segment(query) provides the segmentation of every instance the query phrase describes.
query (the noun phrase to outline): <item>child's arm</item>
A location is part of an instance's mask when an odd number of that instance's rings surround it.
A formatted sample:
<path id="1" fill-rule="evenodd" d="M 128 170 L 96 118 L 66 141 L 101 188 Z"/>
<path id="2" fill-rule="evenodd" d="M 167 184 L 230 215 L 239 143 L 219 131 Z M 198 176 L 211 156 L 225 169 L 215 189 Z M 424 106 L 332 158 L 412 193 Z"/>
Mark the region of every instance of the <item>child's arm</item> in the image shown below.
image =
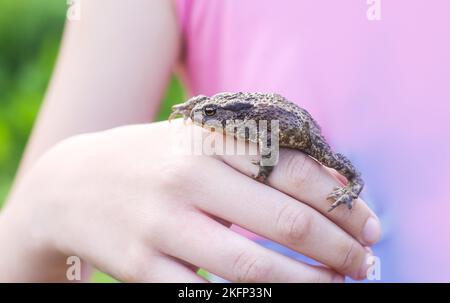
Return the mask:
<path id="1" fill-rule="evenodd" d="M 131 3 L 124 1 L 97 0 L 81 2 L 81 20 L 67 22 L 62 46 L 54 74 L 15 181 L 15 188 L 20 184 L 22 179 L 40 156 L 59 141 L 76 134 L 98 131 L 121 125 L 151 121 L 157 110 L 172 68 L 176 61 L 180 44 L 173 3 L 165 0 L 138 0 Z M 45 267 L 38 267 L 42 262 L 34 255 L 19 234 L 0 228 L 1 243 L 3 259 L 13 266 L 16 275 L 27 281 L 27 276 L 33 280 L 55 279 L 51 272 L 46 272 Z M 4 223 L 3 212 L 0 217 L 0 224 Z M 12 189 L 10 197 L 14 196 L 15 189 Z M 9 199 L 7 204 L 14 203 L 13 199 Z M 15 265 L 11 260 L 18 260 Z M 9 251 L 11 256 L 5 256 Z M 2 272 L 6 275 L 4 267 Z M 14 226 L 21 230 L 20 226 Z"/>
<path id="2" fill-rule="evenodd" d="M 171 153 L 173 142 L 189 143 L 176 137 L 186 133 L 184 126 L 165 122 L 131 126 L 99 132 L 115 126 L 148 121 L 152 118 L 178 53 L 179 39 L 171 2 L 164 0 L 136 0 L 132 2 L 99 0 L 83 2 L 81 20 L 70 24 L 54 78 L 9 202 L 0 217 L 0 281 L 66 281 L 66 257 L 74 255 L 123 281 L 184 282 L 203 281 L 191 270 L 201 267 L 231 281 L 254 282 L 283 282 L 342 281 L 342 274 L 363 279 L 366 266 L 364 245 L 374 244 L 380 236 L 376 217 L 362 201 L 358 201 L 349 218 L 345 208 L 331 213 L 321 212 L 326 204 L 326 194 L 339 183 L 326 169 L 301 153 L 282 152 L 280 161 L 266 186 L 248 177 L 257 172 L 248 159 L 241 157 L 227 157 L 193 156 Z M 232 222 L 309 256 L 328 267 L 314 267 L 288 258 L 258 245 L 227 228 Z M 365 225 L 372 220 L 372 237 L 365 237 Z M 72 137 L 53 147 L 60 140 L 78 133 L 90 134 Z M 83 270 L 84 279 L 89 271 Z"/>

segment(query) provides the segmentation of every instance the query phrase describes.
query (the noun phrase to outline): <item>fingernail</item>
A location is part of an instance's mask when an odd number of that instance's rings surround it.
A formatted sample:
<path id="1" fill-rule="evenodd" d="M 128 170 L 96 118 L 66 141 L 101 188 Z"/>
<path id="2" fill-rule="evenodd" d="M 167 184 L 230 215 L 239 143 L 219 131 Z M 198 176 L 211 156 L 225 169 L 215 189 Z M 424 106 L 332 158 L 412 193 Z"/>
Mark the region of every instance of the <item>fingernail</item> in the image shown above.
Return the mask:
<path id="1" fill-rule="evenodd" d="M 379 223 L 375 218 L 371 217 L 369 217 L 366 222 L 362 232 L 362 239 L 366 245 L 371 245 L 375 243 L 379 240 L 381 233 L 381 227 Z"/>
<path id="2" fill-rule="evenodd" d="M 333 278 L 332 283 L 344 283 L 345 281 L 345 277 L 339 274 L 336 274 Z"/>
<path id="3" fill-rule="evenodd" d="M 359 278 L 362 279 L 366 279 L 368 274 L 368 271 L 372 264 L 371 265 L 372 259 L 372 255 L 371 253 L 367 253 L 364 258 L 363 263 L 361 266 L 361 268 L 359 274 Z"/>

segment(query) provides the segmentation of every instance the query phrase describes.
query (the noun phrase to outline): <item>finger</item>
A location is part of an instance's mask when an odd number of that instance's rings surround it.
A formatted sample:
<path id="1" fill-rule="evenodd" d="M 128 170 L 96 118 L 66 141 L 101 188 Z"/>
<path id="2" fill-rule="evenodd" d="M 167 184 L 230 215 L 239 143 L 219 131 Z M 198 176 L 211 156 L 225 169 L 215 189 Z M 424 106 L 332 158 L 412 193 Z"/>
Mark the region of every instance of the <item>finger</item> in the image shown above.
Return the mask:
<path id="1" fill-rule="evenodd" d="M 365 245 L 372 245 L 379 241 L 381 234 L 381 228 L 378 218 L 360 197 L 356 200 L 351 211 L 344 207 L 338 207 L 333 212 L 328 212 L 331 203 L 326 199 L 336 186 L 342 185 L 338 179 L 330 173 L 330 169 L 326 168 L 310 157 L 303 153 L 295 150 L 285 149 L 281 149 L 278 163 L 267 180 L 267 184 L 309 205 L 317 210 L 341 227 Z M 249 176 L 253 176 L 259 168 L 251 163 L 252 156 L 229 156 L 225 155 L 220 157 L 224 162 L 243 173 Z M 236 144 L 246 144 L 240 141 Z"/>
<path id="2" fill-rule="evenodd" d="M 110 271 L 105 267 L 103 271 L 121 281 L 131 283 L 141 282 L 172 283 L 195 283 L 208 282 L 194 272 L 199 268 L 183 261 L 161 253 L 155 253 L 153 249 L 150 250 L 146 245 L 141 245 L 135 246 L 131 245 L 129 249 L 120 252 L 118 261 L 114 259 L 115 264 L 119 266 Z M 98 269 L 102 269 L 101 265 Z"/>
<path id="3" fill-rule="evenodd" d="M 202 210 L 215 216 L 234 223 L 272 240 L 276 241 L 316 260 L 338 271 L 355 279 L 364 279 L 368 266 L 366 260 L 368 253 L 361 244 L 350 235 L 323 215 L 312 208 L 277 190 L 263 184 L 255 182 L 239 172 L 232 170 L 226 170 L 226 164 L 215 161 L 209 164 L 207 173 L 196 173 L 196 181 L 203 185 L 196 186 L 198 194 L 194 204 Z M 220 180 L 228 185 L 226 187 L 217 185 L 207 180 Z M 211 201 L 213 195 L 213 204 Z"/>
<path id="4" fill-rule="evenodd" d="M 313 266 L 296 261 L 265 248 L 239 235 L 208 217 L 198 212 L 190 212 L 179 218 L 170 220 L 168 224 L 173 225 L 166 230 L 165 239 L 170 237 L 171 241 L 161 241 L 157 244 L 161 251 L 195 265 L 227 280 L 235 282 L 343 282 L 343 277 L 330 269 Z"/>
<path id="5" fill-rule="evenodd" d="M 167 283 L 204 283 L 209 282 L 198 275 L 187 266 L 183 264 L 178 260 L 169 256 L 165 256 L 160 258 L 151 265 L 151 271 L 150 275 L 144 276 L 139 282 Z"/>

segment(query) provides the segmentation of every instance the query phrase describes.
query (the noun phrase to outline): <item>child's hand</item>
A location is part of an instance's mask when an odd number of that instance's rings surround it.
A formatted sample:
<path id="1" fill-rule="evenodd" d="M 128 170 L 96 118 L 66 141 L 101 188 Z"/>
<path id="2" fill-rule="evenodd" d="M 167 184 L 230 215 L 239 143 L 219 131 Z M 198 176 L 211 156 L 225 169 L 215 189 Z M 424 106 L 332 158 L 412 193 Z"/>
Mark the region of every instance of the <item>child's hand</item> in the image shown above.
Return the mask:
<path id="1" fill-rule="evenodd" d="M 183 127 L 178 122 L 171 125 L 165 122 L 148 125 L 129 126 L 98 133 L 74 137 L 63 142 L 46 153 L 19 185 L 12 199 L 16 200 L 2 215 L 2 228 L 13 234 L 20 231 L 20 236 L 13 238 L 28 244 L 15 243 L 10 245 L 30 248 L 29 253 L 41 256 L 41 268 L 51 267 L 52 278 L 65 278 L 65 256 L 76 255 L 96 267 L 123 281 L 176 282 L 191 282 L 204 281 L 194 272 L 199 266 L 230 281 L 249 282 L 320 282 L 343 281 L 342 274 L 358 279 L 365 278 L 367 265 L 365 259 L 368 251 L 364 246 L 374 244 L 380 237 L 379 221 L 360 198 L 352 211 L 342 207 L 330 213 L 326 212 L 329 207 L 326 197 L 339 182 L 328 170 L 300 152 L 285 150 L 281 152 L 280 161 L 265 185 L 249 177 L 258 171 L 247 156 L 191 156 L 172 153 L 173 135 Z M 315 267 L 294 260 L 260 246 L 229 229 L 231 222 L 278 242 L 319 261 L 328 267 Z M 23 271 L 8 266 L 8 257 L 0 258 L 0 267 L 5 269 L 0 279 L 24 279 Z M 202 132 L 200 128 L 194 126 L 195 132 Z"/>

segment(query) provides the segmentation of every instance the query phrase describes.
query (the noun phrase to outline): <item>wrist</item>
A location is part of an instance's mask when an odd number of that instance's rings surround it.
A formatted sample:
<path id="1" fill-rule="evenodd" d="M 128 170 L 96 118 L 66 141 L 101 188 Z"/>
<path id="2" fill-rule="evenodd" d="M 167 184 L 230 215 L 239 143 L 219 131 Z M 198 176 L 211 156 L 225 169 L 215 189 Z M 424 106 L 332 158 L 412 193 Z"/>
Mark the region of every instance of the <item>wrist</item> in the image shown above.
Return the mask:
<path id="1" fill-rule="evenodd" d="M 67 282 L 66 273 L 68 266 L 66 263 L 66 256 L 55 248 L 52 244 L 34 230 L 33 224 L 30 224 L 30 217 L 23 208 L 28 203 L 16 203 L 20 201 L 9 201 L 8 205 L 0 214 L 0 245 L 3 249 L 0 252 L 0 281 L 7 282 L 43 282 L 47 281 L 62 282 Z"/>
<path id="2" fill-rule="evenodd" d="M 26 281 L 41 282 L 45 281 L 66 282 L 72 281 L 66 274 L 72 264 L 68 258 L 76 254 L 80 245 L 74 244 L 74 239 L 79 239 L 78 228 L 68 230 L 67 226 L 77 225 L 68 223 L 72 217 L 69 208 L 71 204 L 67 199 L 72 196 L 67 194 L 65 178 L 60 178 L 61 162 L 61 154 L 68 155 L 57 151 L 67 145 L 61 143 L 42 156 L 32 168 L 23 176 L 16 183 L 8 202 L 0 215 L 0 247 L 7 248 L 0 250 L 0 281 Z M 89 266 L 83 262 L 81 272 L 81 281 L 88 280 L 91 272 Z"/>

